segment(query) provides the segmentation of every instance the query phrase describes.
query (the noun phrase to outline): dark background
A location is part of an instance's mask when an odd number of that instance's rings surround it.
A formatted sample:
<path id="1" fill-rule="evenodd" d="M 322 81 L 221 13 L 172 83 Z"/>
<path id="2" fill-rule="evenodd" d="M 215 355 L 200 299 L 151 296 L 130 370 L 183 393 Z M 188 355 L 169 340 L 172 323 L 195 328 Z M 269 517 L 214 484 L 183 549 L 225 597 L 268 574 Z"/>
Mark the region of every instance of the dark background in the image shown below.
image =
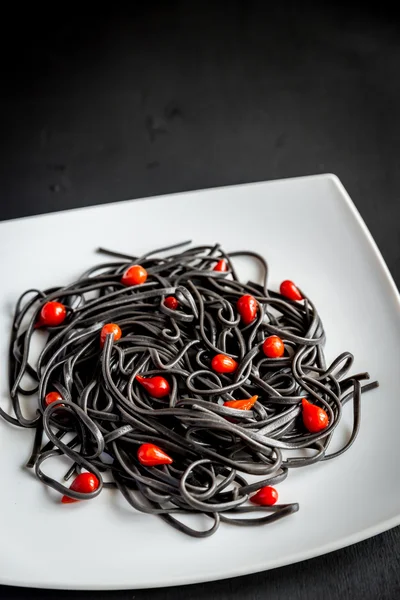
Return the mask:
<path id="1" fill-rule="evenodd" d="M 340 7 L 331 2 L 316 4 L 231 1 L 227 4 L 195 1 L 133 3 L 128 12 L 110 4 L 103 8 L 56 6 L 41 13 L 36 5 L 30 14 L 18 6 L 12 15 L 4 12 L 1 27 L 1 56 L 0 219 L 4 219 L 100 203 L 178 191 L 331 171 L 341 178 L 375 238 L 398 285 L 400 280 L 400 109 L 400 23 L 384 2 L 371 8 L 350 2 Z M 216 583 L 161 590 L 118 592 L 56 592 L 59 599 L 118 599 L 153 600 L 231 598 L 239 600 L 349 598 L 371 600 L 400 598 L 400 528 L 342 551 L 282 569 Z M 0 587 L 0 598 L 54 598 L 54 592 Z M 49 569 L 56 556 L 49 542 Z"/>

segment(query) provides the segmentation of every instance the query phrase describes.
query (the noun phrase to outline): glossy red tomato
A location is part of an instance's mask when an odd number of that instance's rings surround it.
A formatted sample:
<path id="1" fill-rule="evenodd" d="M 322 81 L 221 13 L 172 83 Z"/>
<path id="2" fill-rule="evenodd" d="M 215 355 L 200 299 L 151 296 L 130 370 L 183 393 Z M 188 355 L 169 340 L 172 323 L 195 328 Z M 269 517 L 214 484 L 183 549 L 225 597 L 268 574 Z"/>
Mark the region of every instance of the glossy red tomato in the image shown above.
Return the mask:
<path id="1" fill-rule="evenodd" d="M 218 354 L 211 360 L 211 365 L 212 369 L 218 373 L 233 373 L 238 368 L 238 363 L 232 358 L 223 354 Z"/>
<path id="2" fill-rule="evenodd" d="M 281 338 L 275 335 L 273 335 L 266 338 L 263 343 L 262 348 L 265 355 L 269 358 L 278 358 L 283 356 L 285 347 L 283 342 Z"/>
<path id="3" fill-rule="evenodd" d="M 61 303 L 54 301 L 49 301 L 42 307 L 39 318 L 38 322 L 38 326 L 44 326 L 53 327 L 61 325 L 64 321 L 67 315 L 66 307 Z"/>
<path id="4" fill-rule="evenodd" d="M 113 334 L 113 340 L 114 342 L 120 339 L 122 335 L 122 332 L 120 328 L 117 324 L 113 323 L 107 323 L 109 324 L 105 324 L 101 330 L 100 335 L 100 344 L 102 348 L 108 335 Z"/>
<path id="5" fill-rule="evenodd" d="M 46 394 L 45 399 L 45 405 L 48 406 L 54 402 L 58 401 L 63 399 L 60 393 L 56 391 L 53 391 Z"/>
<path id="6" fill-rule="evenodd" d="M 254 321 L 257 316 L 258 304 L 256 300 L 253 296 L 247 294 L 240 297 L 237 302 L 237 309 L 241 317 L 242 321 L 244 325 L 248 325 Z"/>
<path id="7" fill-rule="evenodd" d="M 321 431 L 327 428 L 329 424 L 329 419 L 327 414 L 325 410 L 308 401 L 307 399 L 303 398 L 302 401 L 302 414 L 303 422 L 307 430 L 312 433 L 316 433 Z"/>
<path id="8" fill-rule="evenodd" d="M 131 286 L 138 285 L 145 283 L 147 279 L 147 271 L 140 265 L 132 265 L 124 272 L 121 279 L 121 283 L 127 286 Z"/>
<path id="9" fill-rule="evenodd" d="M 170 393 L 170 385 L 168 381 L 162 376 L 146 377 L 148 378 L 138 375 L 137 374 L 136 379 L 144 388 L 150 395 L 158 399 L 162 398 L 166 396 Z"/>
<path id="10" fill-rule="evenodd" d="M 250 398 L 239 400 L 228 401 L 224 402 L 224 407 L 229 407 L 234 409 L 245 410 L 250 410 L 258 399 L 258 395 L 255 395 Z"/>
<path id="11" fill-rule="evenodd" d="M 286 280 L 281 283 L 280 288 L 280 293 L 287 298 L 294 301 L 299 301 L 303 299 L 303 297 L 301 293 L 294 283 L 290 280 Z"/>
<path id="12" fill-rule="evenodd" d="M 71 490 L 82 493 L 90 493 L 98 489 L 99 485 L 99 480 L 94 474 L 85 472 L 78 475 L 73 482 L 70 487 Z M 78 502 L 79 500 L 64 495 L 61 500 L 62 503 L 69 503 Z"/>
<path id="13" fill-rule="evenodd" d="M 177 309 L 179 306 L 179 301 L 173 296 L 167 296 L 164 301 L 164 305 L 168 308 L 172 310 L 177 310 Z"/>
<path id="14" fill-rule="evenodd" d="M 228 265 L 226 260 L 224 259 L 220 259 L 214 267 L 213 270 L 219 272 L 227 272 L 228 270 Z"/>
<path id="15" fill-rule="evenodd" d="M 145 466 L 153 466 L 169 464 L 173 462 L 172 458 L 168 455 L 159 447 L 151 443 L 146 443 L 141 445 L 138 449 L 137 454 L 138 459 L 141 464 Z"/>
<path id="16" fill-rule="evenodd" d="M 270 486 L 264 486 L 254 495 L 250 499 L 250 501 L 256 504 L 263 506 L 272 506 L 277 502 L 278 498 L 278 492 L 274 487 Z"/>

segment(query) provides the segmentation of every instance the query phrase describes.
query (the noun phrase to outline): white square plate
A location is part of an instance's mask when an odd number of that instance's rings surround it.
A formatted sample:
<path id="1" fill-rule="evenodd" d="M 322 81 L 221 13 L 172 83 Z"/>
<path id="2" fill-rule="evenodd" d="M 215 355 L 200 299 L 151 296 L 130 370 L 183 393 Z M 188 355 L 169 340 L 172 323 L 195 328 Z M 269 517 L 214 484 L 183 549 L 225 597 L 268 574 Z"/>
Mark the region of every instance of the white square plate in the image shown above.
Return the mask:
<path id="1" fill-rule="evenodd" d="M 33 433 L 0 423 L 0 584 L 77 589 L 134 588 L 186 584 L 217 579 L 269 569 L 325 553 L 359 541 L 400 523 L 400 480 L 398 476 L 400 404 L 400 317 L 398 292 L 373 239 L 338 179 L 328 175 L 215 189 L 119 203 L 0 223 L 0 390 L 2 406 L 8 405 L 6 382 L 7 343 L 13 305 L 22 290 L 67 283 L 100 259 L 93 251 L 99 244 L 128 253 L 138 253 L 160 246 L 190 238 L 197 244 L 220 241 L 227 250 L 248 248 L 264 254 L 270 265 L 270 287 L 275 290 L 282 279 L 294 279 L 316 303 L 326 328 L 328 360 L 348 349 L 355 354 L 354 372 L 368 370 L 382 385 L 364 396 L 361 432 L 354 446 L 339 459 L 293 471 L 279 487 L 281 502 L 300 502 L 300 512 L 286 519 L 261 528 L 237 528 L 222 525 L 215 536 L 201 540 L 186 537 L 155 517 L 137 513 L 115 492 L 106 490 L 97 500 L 64 506 L 24 466 L 32 445 Z M 343 411 L 350 424 L 351 406 Z"/>

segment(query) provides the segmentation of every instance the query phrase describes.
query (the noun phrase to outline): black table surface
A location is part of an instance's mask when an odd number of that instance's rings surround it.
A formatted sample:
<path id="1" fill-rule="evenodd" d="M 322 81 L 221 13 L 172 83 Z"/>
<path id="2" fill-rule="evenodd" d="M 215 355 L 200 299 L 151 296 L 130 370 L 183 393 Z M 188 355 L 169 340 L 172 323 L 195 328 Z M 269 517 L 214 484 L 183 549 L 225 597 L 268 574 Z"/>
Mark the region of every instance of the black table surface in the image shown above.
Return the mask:
<path id="1" fill-rule="evenodd" d="M 341 178 L 372 233 L 398 285 L 400 278 L 400 111 L 400 24 L 381 2 L 372 9 L 347 3 L 345 10 L 327 2 L 317 7 L 301 3 L 294 10 L 289 3 L 233 2 L 225 3 L 199 2 L 165 2 L 133 3 L 128 13 L 107 7 L 107 15 L 66 14 L 25 16 L 23 22 L 14 15 L 3 21 L 3 29 L 11 34 L 2 57 L 0 202 L 0 220 L 9 218 L 171 192 L 333 171 Z M 361 543 L 309 561 L 250 576 L 178 588 L 105 592 L 57 592 L 0 586 L 0 598 L 119 599 L 151 600 L 228 598 L 246 600 L 362 598 L 368 600 L 400 598 L 400 527 Z M 49 539 L 49 569 L 56 558 Z"/>

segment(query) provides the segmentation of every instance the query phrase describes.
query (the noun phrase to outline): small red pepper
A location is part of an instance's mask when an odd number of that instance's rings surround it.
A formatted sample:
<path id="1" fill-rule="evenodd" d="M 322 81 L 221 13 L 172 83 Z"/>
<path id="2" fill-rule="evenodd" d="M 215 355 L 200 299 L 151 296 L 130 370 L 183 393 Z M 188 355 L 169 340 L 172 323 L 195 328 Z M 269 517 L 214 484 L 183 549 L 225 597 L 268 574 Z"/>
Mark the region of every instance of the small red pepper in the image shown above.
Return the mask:
<path id="1" fill-rule="evenodd" d="M 224 402 L 224 406 L 227 407 L 235 409 L 244 410 L 250 410 L 258 399 L 258 395 L 256 395 L 246 399 L 240 400 L 236 400 Z"/>
<path id="2" fill-rule="evenodd" d="M 247 294 L 240 297 L 237 302 L 237 309 L 241 317 L 242 321 L 244 325 L 248 325 L 253 322 L 256 318 L 257 314 L 258 304 L 256 300 L 253 296 Z"/>
<path id="3" fill-rule="evenodd" d="M 137 454 L 138 459 L 141 464 L 145 466 L 153 466 L 169 464 L 173 462 L 172 458 L 168 455 L 159 447 L 151 443 L 146 443 L 141 445 L 138 449 Z"/>
<path id="4" fill-rule="evenodd" d="M 100 334 L 100 343 L 101 347 L 103 347 L 105 343 L 105 341 L 108 335 L 113 334 L 113 340 L 114 342 L 120 339 L 122 335 L 122 332 L 120 328 L 117 324 L 113 323 L 108 323 L 102 327 Z"/>
<path id="5" fill-rule="evenodd" d="M 303 299 L 303 297 L 301 293 L 294 283 L 290 280 L 286 280 L 281 283 L 280 288 L 280 293 L 284 296 L 291 300 L 295 301 L 299 301 Z"/>
<path id="6" fill-rule="evenodd" d="M 227 272 L 228 270 L 228 265 L 226 260 L 224 259 L 220 259 L 214 267 L 213 270 L 219 272 Z"/>
<path id="7" fill-rule="evenodd" d="M 218 373 L 233 373 L 238 367 L 238 363 L 232 358 L 223 354 L 218 354 L 211 360 L 211 365 L 212 369 Z"/>
<path id="8" fill-rule="evenodd" d="M 58 401 L 63 399 L 60 393 L 56 391 L 52 391 L 52 392 L 47 393 L 45 397 L 45 405 L 48 406 L 54 402 Z"/>
<path id="9" fill-rule="evenodd" d="M 136 379 L 144 388 L 150 395 L 154 397 L 159 399 L 167 396 L 170 392 L 170 385 L 168 381 L 164 377 L 160 376 L 148 377 L 148 378 L 138 375 L 137 374 Z"/>
<path id="10" fill-rule="evenodd" d="M 314 433 L 320 432 L 328 427 L 329 421 L 328 416 L 325 410 L 308 401 L 307 399 L 303 398 L 302 401 L 302 413 L 303 421 L 304 425 L 309 432 Z"/>
<path id="11" fill-rule="evenodd" d="M 167 296 L 164 301 L 164 305 L 168 308 L 172 310 L 177 310 L 177 309 L 179 305 L 179 301 L 173 296 Z"/>
<path id="12" fill-rule="evenodd" d="M 251 502 L 262 506 L 272 506 L 277 502 L 278 498 L 278 492 L 274 487 L 270 486 L 264 486 L 254 495 L 250 499 Z"/>
<path id="13" fill-rule="evenodd" d="M 124 272 L 121 279 L 121 283 L 124 285 L 129 286 L 137 285 L 145 283 L 147 279 L 147 271 L 140 265 L 132 265 Z"/>
<path id="14" fill-rule="evenodd" d="M 273 335 L 266 338 L 263 343 L 262 348 L 265 355 L 269 358 L 279 358 L 283 356 L 285 347 L 283 342 L 281 338 L 275 335 Z"/>
<path id="15" fill-rule="evenodd" d="M 82 493 L 89 493 L 93 492 L 98 489 L 99 485 L 99 481 L 97 477 L 91 473 L 85 472 L 78 475 L 72 483 L 70 487 L 71 490 Z M 61 501 L 63 503 L 68 503 L 79 502 L 79 499 L 72 498 L 66 495 L 63 495 Z"/>
<path id="16" fill-rule="evenodd" d="M 45 303 L 41 310 L 38 321 L 37 320 L 36 327 L 53 327 L 61 325 L 64 321 L 67 315 L 66 307 L 61 303 L 54 301 L 50 301 Z"/>

